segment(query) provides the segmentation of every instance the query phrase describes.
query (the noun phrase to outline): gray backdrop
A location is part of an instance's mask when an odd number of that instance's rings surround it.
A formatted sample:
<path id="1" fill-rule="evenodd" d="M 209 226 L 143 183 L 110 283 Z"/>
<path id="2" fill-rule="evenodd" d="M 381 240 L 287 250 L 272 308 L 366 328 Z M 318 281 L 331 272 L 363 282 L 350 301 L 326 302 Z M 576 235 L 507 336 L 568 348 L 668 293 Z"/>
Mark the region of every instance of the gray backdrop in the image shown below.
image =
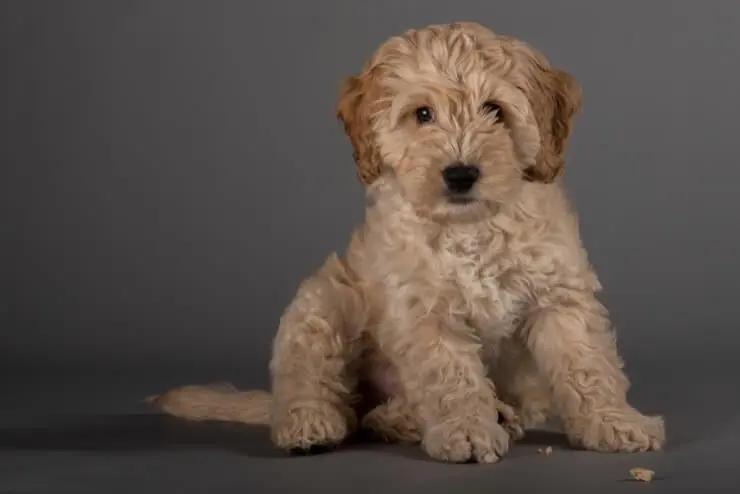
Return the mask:
<path id="1" fill-rule="evenodd" d="M 156 388 L 219 377 L 246 385 L 265 386 L 270 343 L 281 313 L 301 281 L 333 250 L 343 250 L 352 228 L 362 219 L 362 190 L 355 176 L 350 147 L 333 113 L 341 78 L 356 72 L 379 42 L 410 27 L 456 20 L 474 20 L 532 43 L 583 84 L 585 104 L 570 145 L 566 182 L 580 212 L 584 240 L 605 287 L 605 300 L 612 312 L 640 407 L 667 414 L 676 445 L 695 441 L 703 428 L 737 422 L 739 380 L 729 377 L 740 342 L 737 295 L 738 179 L 740 7 L 728 1 L 620 2 L 575 1 L 304 0 L 240 1 L 7 1 L 0 2 L 0 213 L 0 356 L 9 389 L 23 390 L 25 407 L 47 402 L 18 376 L 44 373 L 58 377 L 67 369 L 86 369 L 60 387 L 115 367 L 120 387 L 133 375 L 145 374 L 135 393 L 110 399 L 107 411 L 114 414 Z M 34 415 L 9 397 L 5 407 L 24 417 Z M 58 391 L 44 413 L 66 406 Z M 14 470 L 15 493 L 30 485 Z M 169 377 L 156 380 L 157 371 L 166 369 Z"/>

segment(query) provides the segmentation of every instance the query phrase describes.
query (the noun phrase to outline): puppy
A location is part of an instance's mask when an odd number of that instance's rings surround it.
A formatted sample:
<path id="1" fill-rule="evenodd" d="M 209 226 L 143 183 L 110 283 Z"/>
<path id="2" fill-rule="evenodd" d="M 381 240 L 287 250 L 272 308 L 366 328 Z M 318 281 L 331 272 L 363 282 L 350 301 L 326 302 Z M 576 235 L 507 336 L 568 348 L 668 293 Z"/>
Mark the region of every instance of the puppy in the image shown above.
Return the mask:
<path id="1" fill-rule="evenodd" d="M 634 452 L 661 449 L 665 438 L 663 418 L 641 414 L 627 402 L 628 383 L 607 312 L 596 296 L 602 288 L 582 246 L 576 215 L 560 182 L 566 146 L 581 99 L 579 84 L 571 75 L 552 67 L 542 54 L 523 42 L 497 34 L 476 23 L 452 23 L 408 31 L 382 44 L 358 75 L 345 81 L 338 104 L 338 113 L 353 147 L 358 174 L 367 191 L 366 221 L 353 233 L 345 256 L 330 255 L 322 267 L 302 283 L 280 321 L 271 358 L 272 393 L 197 386 L 175 389 L 153 400 L 164 412 L 195 420 L 209 419 L 271 424 L 273 443 L 289 451 L 339 444 L 360 424 L 389 440 L 417 441 L 433 459 L 455 462 L 496 462 L 522 432 L 550 418 L 558 420 L 573 445 L 600 452 Z"/>

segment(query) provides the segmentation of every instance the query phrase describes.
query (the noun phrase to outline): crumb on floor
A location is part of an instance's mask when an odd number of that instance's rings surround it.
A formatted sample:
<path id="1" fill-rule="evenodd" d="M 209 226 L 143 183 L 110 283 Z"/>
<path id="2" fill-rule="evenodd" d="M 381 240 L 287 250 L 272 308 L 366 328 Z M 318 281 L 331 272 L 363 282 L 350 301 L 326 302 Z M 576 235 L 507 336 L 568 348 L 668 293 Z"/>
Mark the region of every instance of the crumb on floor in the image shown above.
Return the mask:
<path id="1" fill-rule="evenodd" d="M 653 470 L 642 468 L 634 468 L 630 470 L 631 477 L 635 480 L 645 482 L 649 482 L 653 480 L 655 473 Z"/>

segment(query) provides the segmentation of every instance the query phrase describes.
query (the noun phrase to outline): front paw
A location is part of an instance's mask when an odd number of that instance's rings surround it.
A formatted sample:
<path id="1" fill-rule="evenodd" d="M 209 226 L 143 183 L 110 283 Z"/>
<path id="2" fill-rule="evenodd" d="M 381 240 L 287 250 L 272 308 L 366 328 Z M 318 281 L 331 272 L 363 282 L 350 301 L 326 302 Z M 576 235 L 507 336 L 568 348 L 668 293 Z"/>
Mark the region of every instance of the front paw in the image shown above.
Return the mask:
<path id="1" fill-rule="evenodd" d="M 429 456 L 437 460 L 449 462 L 464 462 L 493 463 L 498 461 L 509 449 L 510 437 L 506 430 L 500 425 L 492 421 L 486 422 L 479 418 L 473 417 L 462 417 L 445 421 L 427 428 L 423 437 L 422 445 Z"/>
<path id="2" fill-rule="evenodd" d="M 570 440 L 573 444 L 589 450 L 604 452 L 641 452 L 661 450 L 665 441 L 665 427 L 663 418 L 659 416 L 646 416 L 631 408 L 626 408 L 597 413 L 583 419 L 570 421 L 567 432 Z"/>

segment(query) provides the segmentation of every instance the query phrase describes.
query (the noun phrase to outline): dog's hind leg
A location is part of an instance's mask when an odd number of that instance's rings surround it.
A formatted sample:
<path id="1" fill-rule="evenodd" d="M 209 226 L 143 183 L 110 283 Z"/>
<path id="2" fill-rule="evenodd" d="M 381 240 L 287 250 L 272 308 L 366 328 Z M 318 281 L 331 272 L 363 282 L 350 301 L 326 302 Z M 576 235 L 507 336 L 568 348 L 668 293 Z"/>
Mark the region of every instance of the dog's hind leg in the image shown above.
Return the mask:
<path id="1" fill-rule="evenodd" d="M 357 420 L 353 405 L 357 380 L 356 365 L 361 347 L 360 339 L 367 312 L 362 293 L 355 283 L 353 274 L 336 255 L 332 254 L 315 274 L 302 282 L 295 297 L 282 316 L 274 343 L 270 367 L 273 397 L 270 422 L 273 442 L 280 448 L 295 452 L 315 452 L 339 444 L 356 426 Z"/>
<path id="2" fill-rule="evenodd" d="M 421 441 L 421 431 L 419 421 L 410 404 L 406 399 L 399 397 L 393 397 L 369 411 L 362 419 L 362 428 L 369 431 L 378 438 L 388 442 L 417 443 Z"/>
<path id="3" fill-rule="evenodd" d="M 499 344 L 500 348 L 493 362 L 491 372 L 500 398 L 514 408 L 523 428 L 531 429 L 542 425 L 550 418 L 551 400 L 551 392 L 547 383 L 540 374 L 531 355 L 524 342 L 514 338 L 502 340 Z"/>

